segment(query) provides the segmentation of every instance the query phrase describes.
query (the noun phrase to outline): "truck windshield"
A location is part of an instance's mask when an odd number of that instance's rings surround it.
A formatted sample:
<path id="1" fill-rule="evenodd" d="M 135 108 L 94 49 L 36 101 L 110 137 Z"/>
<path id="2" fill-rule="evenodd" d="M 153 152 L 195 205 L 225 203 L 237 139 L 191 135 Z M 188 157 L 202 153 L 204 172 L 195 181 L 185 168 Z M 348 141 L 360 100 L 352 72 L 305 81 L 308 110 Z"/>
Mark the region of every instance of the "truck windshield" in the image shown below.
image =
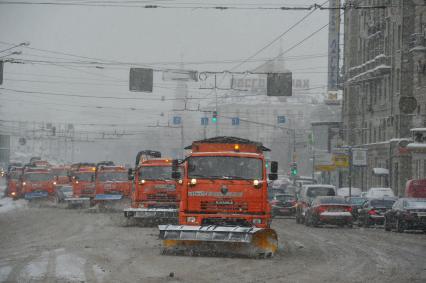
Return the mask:
<path id="1" fill-rule="evenodd" d="M 228 156 L 211 156 L 207 157 L 190 157 L 188 160 L 188 178 L 195 178 L 218 179 L 231 179 L 254 180 L 261 180 L 263 171 L 262 169 L 263 165 L 262 160 L 257 158 L 236 157 Z"/>
<path id="2" fill-rule="evenodd" d="M 59 177 L 64 177 L 68 176 L 68 171 L 66 170 L 52 170 L 53 175 Z"/>
<path id="3" fill-rule="evenodd" d="M 93 179 L 94 174 L 92 173 L 76 173 L 75 175 L 79 181 L 92 181 Z"/>
<path id="4" fill-rule="evenodd" d="M 150 180 L 170 180 L 172 176 L 172 167 L 170 166 L 142 166 L 139 170 L 139 179 Z M 182 174 L 181 170 L 179 169 L 181 173 Z"/>
<path id="5" fill-rule="evenodd" d="M 127 172 L 101 172 L 103 173 L 98 173 L 98 180 L 102 182 L 107 181 L 128 181 L 128 176 Z"/>
<path id="6" fill-rule="evenodd" d="M 49 173 L 27 173 L 29 174 L 25 174 L 23 178 L 25 180 L 36 182 L 41 181 L 49 181 L 53 180 L 53 176 Z"/>
<path id="7" fill-rule="evenodd" d="M 11 172 L 9 175 L 9 179 L 14 180 L 18 180 L 22 174 L 22 173 L 15 171 Z"/>

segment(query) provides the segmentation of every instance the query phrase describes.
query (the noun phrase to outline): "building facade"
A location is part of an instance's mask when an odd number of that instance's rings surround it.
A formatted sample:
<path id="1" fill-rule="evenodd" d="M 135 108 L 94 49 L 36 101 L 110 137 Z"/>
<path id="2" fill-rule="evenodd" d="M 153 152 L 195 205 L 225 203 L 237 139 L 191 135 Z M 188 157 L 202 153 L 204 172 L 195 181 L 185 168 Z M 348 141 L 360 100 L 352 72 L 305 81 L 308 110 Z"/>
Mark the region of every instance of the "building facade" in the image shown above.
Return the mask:
<path id="1" fill-rule="evenodd" d="M 410 128 L 425 126 L 426 73 L 424 69 L 425 55 L 425 21 L 426 13 L 424 1 L 408 0 L 401 1 L 385 0 L 359 0 L 350 2 L 355 5 L 382 5 L 387 8 L 357 9 L 350 9 L 345 12 L 344 23 L 344 64 L 343 68 L 344 84 L 342 115 L 344 138 L 346 144 L 368 149 L 368 166 L 354 169 L 354 186 L 366 189 L 375 186 L 390 186 L 398 195 L 402 195 L 406 181 L 412 178 L 412 162 L 411 153 L 405 149 L 410 138 Z M 375 168 L 387 169 L 388 175 L 377 175 Z"/>

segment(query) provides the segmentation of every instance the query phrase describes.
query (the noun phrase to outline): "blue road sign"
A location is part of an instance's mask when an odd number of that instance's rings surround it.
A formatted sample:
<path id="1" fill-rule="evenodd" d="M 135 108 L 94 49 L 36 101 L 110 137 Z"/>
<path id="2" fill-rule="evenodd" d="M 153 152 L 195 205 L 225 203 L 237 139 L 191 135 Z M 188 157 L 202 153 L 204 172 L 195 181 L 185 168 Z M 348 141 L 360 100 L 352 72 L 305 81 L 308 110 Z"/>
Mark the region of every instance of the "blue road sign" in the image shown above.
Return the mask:
<path id="1" fill-rule="evenodd" d="M 277 116 L 277 123 L 280 124 L 286 123 L 286 117 L 284 116 Z"/>
<path id="2" fill-rule="evenodd" d="M 239 117 L 233 117 L 232 120 L 232 125 L 235 125 L 236 126 L 240 124 L 240 120 Z"/>
<path id="3" fill-rule="evenodd" d="M 173 124 L 176 125 L 180 125 L 182 121 L 181 117 L 179 116 L 174 116 L 173 119 Z"/>

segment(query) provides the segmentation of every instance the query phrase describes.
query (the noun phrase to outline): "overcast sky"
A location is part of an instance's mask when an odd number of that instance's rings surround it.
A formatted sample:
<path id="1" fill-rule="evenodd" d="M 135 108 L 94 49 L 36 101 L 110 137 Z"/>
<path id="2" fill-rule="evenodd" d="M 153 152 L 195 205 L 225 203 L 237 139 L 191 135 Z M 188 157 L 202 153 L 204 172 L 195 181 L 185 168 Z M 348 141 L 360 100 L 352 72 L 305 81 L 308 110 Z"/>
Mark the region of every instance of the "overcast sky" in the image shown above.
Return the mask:
<path id="1" fill-rule="evenodd" d="M 245 59 L 264 46 L 304 16 L 309 11 L 245 10 L 155 9 L 104 7 L 81 7 L 37 5 L 0 5 L 0 46 L 0 51 L 8 47 L 7 43 L 30 42 L 30 47 L 116 61 L 148 63 L 156 67 L 165 67 L 159 62 L 191 62 L 232 60 Z M 161 74 L 156 74 L 158 88 L 151 94 L 128 92 L 128 66 L 97 68 L 62 66 L 37 64 L 5 64 L 4 87 L 9 89 L 98 96 L 137 97 L 141 100 L 122 100 L 80 98 L 38 94 L 28 94 L 2 90 L 0 98 L 2 107 L 0 115 L 3 119 L 72 122 L 82 121 L 128 123 L 144 120 L 147 125 L 159 119 L 161 111 L 166 115 L 172 108 L 172 101 L 159 101 L 161 97 L 174 98 L 173 84 L 160 81 Z M 317 58 L 290 60 L 286 63 L 295 78 L 309 78 L 312 86 L 324 85 L 326 81 L 326 56 Z M 318 11 L 282 38 L 281 44 L 283 51 L 303 39 L 328 21 L 328 11 Z M 325 55 L 327 51 L 327 29 L 324 29 L 299 47 L 286 54 L 285 57 L 319 54 Z M 272 4 L 298 5 L 311 4 L 315 2 L 298 0 L 284 1 L 201 1 L 177 0 L 161 2 L 179 5 L 183 3 L 242 5 L 255 4 L 266 7 Z M 34 60 L 63 61 L 87 60 L 25 48 L 17 48 L 23 55 L 10 57 Z M 185 64 L 187 68 L 198 70 L 227 70 L 238 63 L 228 64 Z M 280 49 L 280 40 L 255 58 L 262 59 L 276 56 Z M 246 63 L 238 69 L 242 71 L 252 69 L 263 62 Z M 199 84 L 191 84 L 189 88 L 193 96 L 200 96 Z M 137 110 L 129 110 L 130 106 Z"/>

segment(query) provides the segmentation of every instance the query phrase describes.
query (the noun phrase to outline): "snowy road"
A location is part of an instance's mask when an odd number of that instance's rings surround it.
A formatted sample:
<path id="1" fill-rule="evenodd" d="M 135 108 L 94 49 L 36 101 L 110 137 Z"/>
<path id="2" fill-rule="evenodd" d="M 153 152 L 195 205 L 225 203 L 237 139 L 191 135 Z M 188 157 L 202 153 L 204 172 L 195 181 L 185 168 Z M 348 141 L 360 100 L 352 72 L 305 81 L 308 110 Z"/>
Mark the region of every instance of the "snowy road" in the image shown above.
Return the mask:
<path id="1" fill-rule="evenodd" d="M 0 282 L 177 282 L 347 282 L 426 282 L 426 234 L 409 234 L 387 233 L 381 229 L 311 228 L 295 224 L 294 219 L 280 219 L 273 222 L 280 238 L 280 252 L 271 260 L 261 260 L 234 258 L 167 256 L 160 255 L 160 243 L 157 237 L 158 233 L 156 228 L 120 227 L 121 214 L 96 214 L 75 210 L 48 208 L 29 208 L 10 210 L 0 214 Z M 173 272 L 174 276 L 168 276 Z"/>

